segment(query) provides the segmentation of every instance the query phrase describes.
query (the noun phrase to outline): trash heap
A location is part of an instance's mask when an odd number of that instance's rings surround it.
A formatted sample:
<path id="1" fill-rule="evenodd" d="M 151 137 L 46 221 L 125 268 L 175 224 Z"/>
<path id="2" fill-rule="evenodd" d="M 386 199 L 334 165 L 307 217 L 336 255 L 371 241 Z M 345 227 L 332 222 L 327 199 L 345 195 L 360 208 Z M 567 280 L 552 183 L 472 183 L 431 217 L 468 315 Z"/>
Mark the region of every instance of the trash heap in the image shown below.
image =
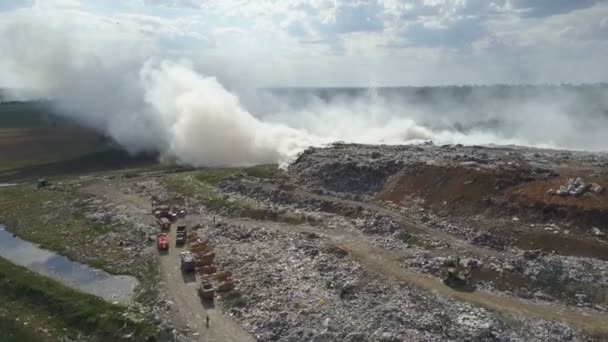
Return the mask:
<path id="1" fill-rule="evenodd" d="M 567 196 L 571 196 L 576 197 L 581 195 L 589 191 L 596 193 L 601 193 L 605 190 L 602 186 L 596 183 L 586 183 L 580 176 L 575 178 L 569 178 L 565 185 L 560 186 L 559 190 L 550 189 L 547 193 L 550 195 Z"/>

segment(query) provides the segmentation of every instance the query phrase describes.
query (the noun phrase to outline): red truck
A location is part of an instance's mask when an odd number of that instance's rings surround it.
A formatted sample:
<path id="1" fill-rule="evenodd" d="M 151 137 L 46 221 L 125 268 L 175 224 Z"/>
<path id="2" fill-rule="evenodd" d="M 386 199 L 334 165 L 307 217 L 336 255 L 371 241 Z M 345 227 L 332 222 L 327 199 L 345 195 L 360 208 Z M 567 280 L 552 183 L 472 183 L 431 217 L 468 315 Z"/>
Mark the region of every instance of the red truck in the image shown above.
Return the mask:
<path id="1" fill-rule="evenodd" d="M 162 251 L 164 250 L 168 250 L 169 246 L 169 239 L 166 233 L 160 233 L 158 234 L 157 235 L 157 248 Z"/>

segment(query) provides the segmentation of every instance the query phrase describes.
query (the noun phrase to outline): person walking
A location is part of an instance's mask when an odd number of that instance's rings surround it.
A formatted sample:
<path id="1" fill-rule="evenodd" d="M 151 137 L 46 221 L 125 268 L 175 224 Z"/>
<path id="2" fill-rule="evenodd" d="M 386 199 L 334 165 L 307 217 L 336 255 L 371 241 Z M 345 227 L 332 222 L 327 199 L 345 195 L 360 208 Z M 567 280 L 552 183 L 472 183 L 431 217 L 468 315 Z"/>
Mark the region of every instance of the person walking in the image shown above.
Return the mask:
<path id="1" fill-rule="evenodd" d="M 209 328 L 209 317 L 210 316 L 206 315 L 206 327 Z"/>

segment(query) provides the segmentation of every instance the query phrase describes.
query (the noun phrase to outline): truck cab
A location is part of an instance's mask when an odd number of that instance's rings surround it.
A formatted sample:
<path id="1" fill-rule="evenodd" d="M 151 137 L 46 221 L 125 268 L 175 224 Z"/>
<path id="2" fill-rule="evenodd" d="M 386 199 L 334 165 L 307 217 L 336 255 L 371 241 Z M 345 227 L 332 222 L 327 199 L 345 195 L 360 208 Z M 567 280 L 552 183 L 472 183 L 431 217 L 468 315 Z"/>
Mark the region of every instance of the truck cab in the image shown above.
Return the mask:
<path id="1" fill-rule="evenodd" d="M 187 237 L 186 226 L 184 225 L 180 225 L 177 227 L 176 234 L 176 246 L 183 246 L 186 242 Z"/>
<path id="2" fill-rule="evenodd" d="M 158 250 L 163 251 L 165 251 L 169 249 L 169 241 L 168 237 L 166 233 L 161 233 L 157 234 L 157 246 Z"/>

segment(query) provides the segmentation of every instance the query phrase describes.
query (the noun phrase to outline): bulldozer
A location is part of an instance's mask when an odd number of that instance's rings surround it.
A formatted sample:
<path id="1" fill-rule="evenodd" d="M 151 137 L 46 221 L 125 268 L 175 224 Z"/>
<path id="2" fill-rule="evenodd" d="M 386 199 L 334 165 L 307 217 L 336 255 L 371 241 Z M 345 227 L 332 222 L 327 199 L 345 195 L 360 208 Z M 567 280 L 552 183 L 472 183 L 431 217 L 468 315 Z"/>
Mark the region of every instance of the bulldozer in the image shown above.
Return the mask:
<path id="1" fill-rule="evenodd" d="M 454 258 L 449 258 L 445 261 L 444 266 L 443 276 L 442 276 L 444 284 L 451 287 L 464 288 L 470 285 L 471 270 L 469 267 L 465 267 L 461 265 L 459 256 Z"/>

